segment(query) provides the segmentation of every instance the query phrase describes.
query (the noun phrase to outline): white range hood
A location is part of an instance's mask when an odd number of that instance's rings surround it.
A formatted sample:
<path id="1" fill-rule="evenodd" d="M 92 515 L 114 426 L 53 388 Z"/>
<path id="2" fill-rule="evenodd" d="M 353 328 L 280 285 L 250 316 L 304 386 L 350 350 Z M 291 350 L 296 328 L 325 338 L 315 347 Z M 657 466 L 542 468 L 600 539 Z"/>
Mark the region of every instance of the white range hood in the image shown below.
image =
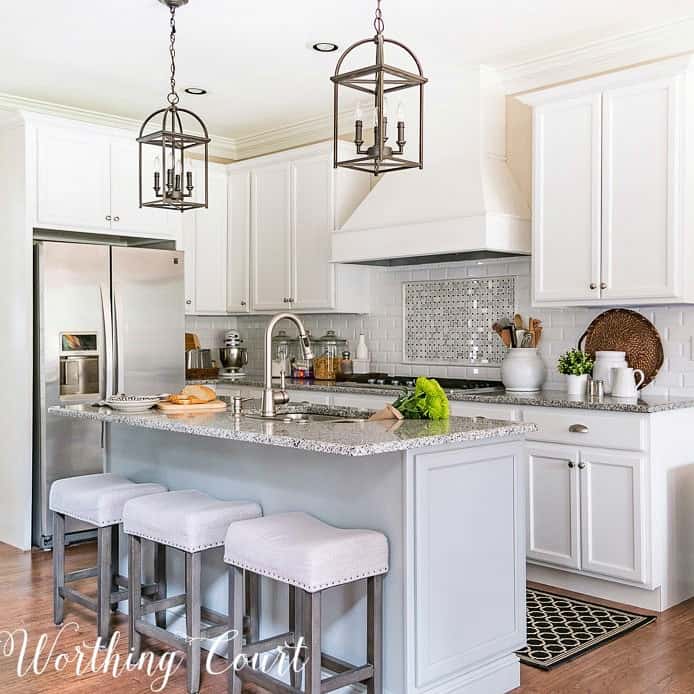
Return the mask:
<path id="1" fill-rule="evenodd" d="M 389 173 L 383 176 L 332 239 L 332 258 L 334 262 L 390 265 L 530 254 L 530 211 L 506 163 L 505 128 L 505 97 L 496 84 L 494 73 L 485 68 L 461 69 L 455 81 L 433 78 L 425 90 L 425 150 L 424 169 Z"/>

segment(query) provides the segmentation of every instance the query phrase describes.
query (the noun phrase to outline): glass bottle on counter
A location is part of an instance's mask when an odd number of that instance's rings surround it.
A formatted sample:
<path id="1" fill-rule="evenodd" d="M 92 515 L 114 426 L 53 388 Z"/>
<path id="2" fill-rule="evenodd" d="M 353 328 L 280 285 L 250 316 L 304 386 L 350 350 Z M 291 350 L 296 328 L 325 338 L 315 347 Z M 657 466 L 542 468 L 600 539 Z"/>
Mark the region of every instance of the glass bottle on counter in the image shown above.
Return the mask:
<path id="1" fill-rule="evenodd" d="M 353 364 L 350 351 L 343 351 L 342 356 L 339 365 L 339 377 L 343 379 L 347 379 L 353 376 Z"/>

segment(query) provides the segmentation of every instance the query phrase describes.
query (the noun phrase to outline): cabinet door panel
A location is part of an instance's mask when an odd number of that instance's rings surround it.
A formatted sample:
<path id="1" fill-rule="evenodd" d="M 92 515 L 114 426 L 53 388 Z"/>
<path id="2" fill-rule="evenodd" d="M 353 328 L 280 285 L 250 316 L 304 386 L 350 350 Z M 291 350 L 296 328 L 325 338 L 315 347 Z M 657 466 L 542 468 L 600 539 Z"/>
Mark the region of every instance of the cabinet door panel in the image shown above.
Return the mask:
<path id="1" fill-rule="evenodd" d="M 209 196 L 209 208 L 195 210 L 195 307 L 197 313 L 224 314 L 227 310 L 227 287 L 226 283 L 227 265 L 227 176 L 223 166 L 210 165 L 208 174 Z"/>
<path id="2" fill-rule="evenodd" d="M 174 236 L 175 225 L 180 223 L 180 213 L 164 210 L 139 207 L 139 189 L 138 144 L 133 140 L 111 141 L 110 151 L 111 159 L 110 173 L 112 230 L 118 234 L 143 236 L 155 238 L 170 238 Z M 150 180 L 150 172 L 154 172 L 154 160 L 158 151 L 153 147 L 143 147 L 143 178 Z"/>
<path id="3" fill-rule="evenodd" d="M 579 524 L 578 469 L 578 449 L 560 446 L 545 446 L 532 444 L 528 450 L 528 529 L 527 558 L 554 565 L 578 569 L 580 565 L 579 546 Z"/>
<path id="4" fill-rule="evenodd" d="M 231 171 L 228 176 L 228 211 L 229 217 L 228 240 L 227 301 L 228 312 L 248 312 L 250 308 L 249 294 L 250 234 L 250 171 Z"/>
<path id="5" fill-rule="evenodd" d="M 601 96 L 598 94 L 539 107 L 534 112 L 533 256 L 534 299 L 538 301 L 577 300 L 590 300 L 599 298 L 600 192 L 600 163 Z"/>
<path id="6" fill-rule="evenodd" d="M 329 309 L 334 307 L 335 293 L 334 267 L 330 262 L 332 246 L 333 216 L 333 170 L 327 156 L 322 155 L 292 161 L 292 194 L 293 198 L 292 239 L 292 307 L 296 309 Z"/>
<path id="7" fill-rule="evenodd" d="M 75 129 L 41 126 L 37 132 L 37 191 L 36 226 L 41 227 L 83 230 L 97 232 L 110 231 L 109 145 L 107 139 L 100 135 Z"/>
<path id="8" fill-rule="evenodd" d="M 586 466 L 581 471 L 581 509 L 582 565 L 583 570 L 634 581 L 645 581 L 645 558 L 644 545 L 645 529 L 643 513 L 642 481 L 645 459 L 637 455 L 585 449 L 581 453 L 581 463 Z"/>
<path id="9" fill-rule="evenodd" d="M 290 275 L 290 238 L 291 234 L 290 163 L 279 163 L 256 168 L 252 173 L 251 215 L 252 235 L 252 298 L 253 310 L 282 310 L 288 308 L 288 304 L 283 300 L 291 296 Z"/>
<path id="10" fill-rule="evenodd" d="M 679 158 L 683 149 L 681 130 L 682 125 L 678 110 L 682 77 L 606 91 L 603 98 L 603 183 L 602 280 L 606 286 L 602 292 L 602 299 L 626 299 L 675 297 L 679 288 L 677 264 L 680 219 L 676 204 L 681 183 Z"/>

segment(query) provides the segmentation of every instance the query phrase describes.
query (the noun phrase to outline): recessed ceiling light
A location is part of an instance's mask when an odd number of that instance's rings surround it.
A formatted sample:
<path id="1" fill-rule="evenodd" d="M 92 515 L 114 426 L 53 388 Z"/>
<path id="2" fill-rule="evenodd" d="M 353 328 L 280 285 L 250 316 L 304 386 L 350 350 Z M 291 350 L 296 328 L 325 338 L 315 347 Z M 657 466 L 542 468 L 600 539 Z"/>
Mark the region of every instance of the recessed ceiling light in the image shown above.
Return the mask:
<path id="1" fill-rule="evenodd" d="M 196 87 L 189 87 L 184 89 L 184 90 L 187 94 L 194 95 L 203 95 L 207 94 L 207 90 L 202 88 Z"/>
<path id="2" fill-rule="evenodd" d="M 313 49 L 319 52 L 333 52 L 338 49 L 338 45 L 334 43 L 330 42 L 318 42 L 313 44 Z"/>

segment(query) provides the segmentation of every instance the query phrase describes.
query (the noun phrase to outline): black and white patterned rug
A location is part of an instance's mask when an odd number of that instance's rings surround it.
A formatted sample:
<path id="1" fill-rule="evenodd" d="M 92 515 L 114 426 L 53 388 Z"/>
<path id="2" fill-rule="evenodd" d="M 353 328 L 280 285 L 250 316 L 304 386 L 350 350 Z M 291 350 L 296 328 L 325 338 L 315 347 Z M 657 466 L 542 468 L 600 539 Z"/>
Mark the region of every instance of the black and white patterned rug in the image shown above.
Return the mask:
<path id="1" fill-rule="evenodd" d="M 547 670 L 583 654 L 609 641 L 655 620 L 655 616 L 646 616 L 528 588 L 526 592 L 527 602 L 527 647 L 517 652 L 522 663 L 542 669 Z"/>

